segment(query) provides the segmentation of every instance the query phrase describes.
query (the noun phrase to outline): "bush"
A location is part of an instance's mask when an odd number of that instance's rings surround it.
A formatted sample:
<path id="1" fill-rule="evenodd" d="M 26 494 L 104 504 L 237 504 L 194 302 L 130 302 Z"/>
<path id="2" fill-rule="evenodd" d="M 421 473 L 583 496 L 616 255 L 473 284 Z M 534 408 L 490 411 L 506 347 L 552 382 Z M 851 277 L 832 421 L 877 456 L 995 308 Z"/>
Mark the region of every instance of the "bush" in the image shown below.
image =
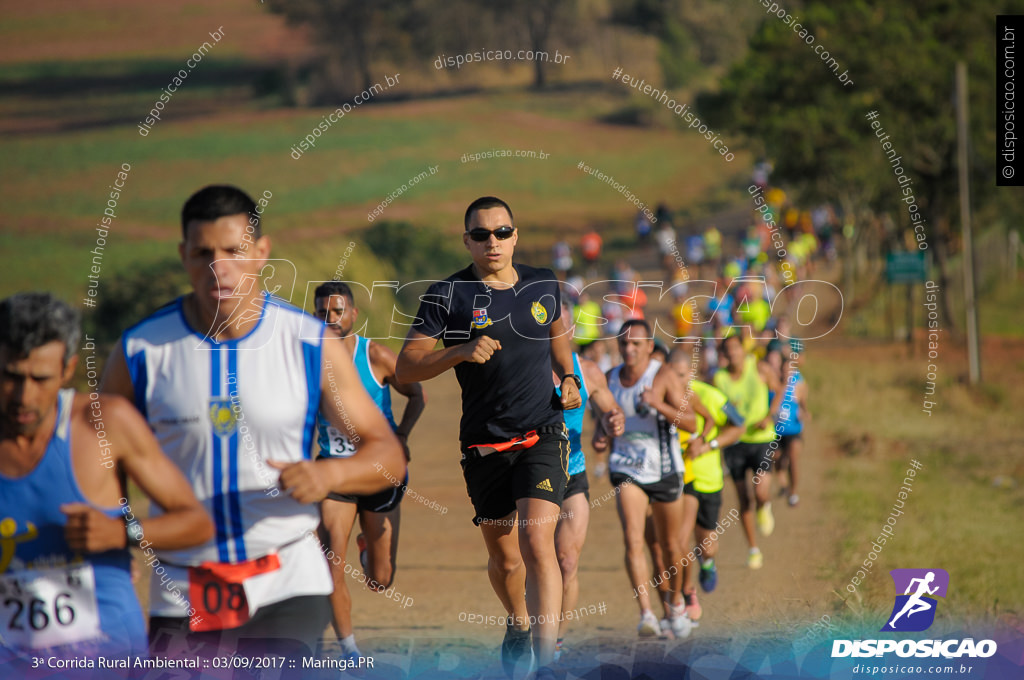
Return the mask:
<path id="1" fill-rule="evenodd" d="M 378 258 L 392 267 L 403 284 L 419 280 L 442 279 L 467 265 L 468 255 L 459 245 L 457 239 L 436 229 L 415 226 L 405 221 L 376 223 L 366 229 L 363 235 L 364 242 Z M 410 288 L 402 292 L 398 299 L 404 308 L 415 309 L 418 305 L 417 293 Z"/>
<path id="2" fill-rule="evenodd" d="M 102 278 L 98 287 L 98 303 L 94 310 L 85 314 L 83 326 L 86 333 L 95 338 L 101 356 L 106 356 L 123 331 L 144 318 L 164 304 L 189 291 L 190 287 L 180 261 L 172 257 L 153 262 L 137 262 L 115 273 L 111 272 Z"/>

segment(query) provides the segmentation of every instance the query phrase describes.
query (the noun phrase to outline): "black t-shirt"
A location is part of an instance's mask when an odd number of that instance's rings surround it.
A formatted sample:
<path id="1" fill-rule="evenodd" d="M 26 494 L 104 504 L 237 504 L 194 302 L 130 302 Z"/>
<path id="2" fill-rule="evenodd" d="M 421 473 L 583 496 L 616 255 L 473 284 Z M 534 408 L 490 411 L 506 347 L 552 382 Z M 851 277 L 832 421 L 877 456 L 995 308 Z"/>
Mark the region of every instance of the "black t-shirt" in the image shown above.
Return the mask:
<path id="1" fill-rule="evenodd" d="M 462 414 L 460 436 L 463 446 L 504 441 L 539 427 L 563 423 L 563 415 L 553 399 L 554 389 L 551 378 L 550 325 L 560 317 L 561 305 L 558 281 L 551 270 L 513 264 L 520 280 L 511 289 L 489 289 L 475 274 L 471 266 L 431 285 L 421 299 L 414 330 L 430 337 L 441 338 L 445 347 L 464 344 L 481 335 L 492 337 L 502 344 L 486 363 L 461 362 L 454 367 L 462 392 Z"/>

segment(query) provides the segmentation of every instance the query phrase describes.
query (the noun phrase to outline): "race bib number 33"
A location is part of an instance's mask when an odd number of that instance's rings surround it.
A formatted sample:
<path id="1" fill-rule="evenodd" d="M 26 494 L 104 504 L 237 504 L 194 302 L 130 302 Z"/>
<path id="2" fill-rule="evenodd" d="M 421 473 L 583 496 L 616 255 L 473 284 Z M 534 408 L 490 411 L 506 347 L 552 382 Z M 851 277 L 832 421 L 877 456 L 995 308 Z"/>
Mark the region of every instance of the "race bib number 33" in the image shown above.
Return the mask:
<path id="1" fill-rule="evenodd" d="M 0 625 L 4 641 L 15 648 L 34 649 L 77 643 L 102 637 L 96 594 L 95 576 L 92 565 L 84 564 L 69 567 L 13 572 L 0 574 L 0 602 L 2 614 Z"/>

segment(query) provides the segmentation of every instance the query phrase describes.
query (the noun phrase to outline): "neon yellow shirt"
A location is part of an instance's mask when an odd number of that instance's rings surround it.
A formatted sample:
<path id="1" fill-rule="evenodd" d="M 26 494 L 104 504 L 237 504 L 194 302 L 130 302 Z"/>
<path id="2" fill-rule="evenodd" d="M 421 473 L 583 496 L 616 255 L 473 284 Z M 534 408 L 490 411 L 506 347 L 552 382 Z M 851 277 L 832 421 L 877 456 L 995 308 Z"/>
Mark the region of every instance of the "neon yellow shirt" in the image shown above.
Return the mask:
<path id="1" fill-rule="evenodd" d="M 736 407 L 745 420 L 746 430 L 740 441 L 744 443 L 770 443 L 775 437 L 774 425 L 770 422 L 764 428 L 757 428 L 757 424 L 769 415 L 770 407 L 768 396 L 768 386 L 759 376 L 756 358 L 748 355 L 744 363 L 744 367 L 739 379 L 734 380 L 727 370 L 721 369 L 715 373 L 713 381 L 715 386 L 721 390 Z"/>
<path id="2" fill-rule="evenodd" d="M 684 456 L 684 483 L 692 483 L 696 491 L 703 493 L 713 493 L 721 490 L 724 485 L 723 470 L 720 449 L 711 449 L 694 459 Z M 729 398 L 720 390 L 701 381 L 693 380 L 690 383 L 691 388 L 711 414 L 715 424 L 708 437 L 713 439 L 719 434 L 719 427 L 727 423 L 728 417 L 723 408 Z M 680 440 L 685 452 L 690 434 L 680 431 Z M 697 413 L 697 433 L 703 432 L 704 418 Z"/>

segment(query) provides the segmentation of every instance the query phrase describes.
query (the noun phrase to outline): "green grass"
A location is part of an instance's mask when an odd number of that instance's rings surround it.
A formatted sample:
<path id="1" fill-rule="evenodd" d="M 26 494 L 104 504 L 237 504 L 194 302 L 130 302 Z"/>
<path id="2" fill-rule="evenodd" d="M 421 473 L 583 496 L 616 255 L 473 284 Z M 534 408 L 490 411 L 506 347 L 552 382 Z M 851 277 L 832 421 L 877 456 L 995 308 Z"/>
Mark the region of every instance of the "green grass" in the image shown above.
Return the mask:
<path id="1" fill-rule="evenodd" d="M 121 163 L 132 165 L 118 204 L 104 271 L 117 266 L 112 253 L 122 248 L 147 258 L 156 249 L 170 248 L 178 237 L 177 217 L 183 199 L 203 184 L 228 181 L 242 186 L 255 195 L 267 190 L 274 194 L 265 217 L 269 233 L 282 239 L 327 241 L 367 226 L 366 214 L 424 169 L 437 165 L 438 172 L 398 196 L 381 217 L 458 231 L 465 203 L 484 193 L 498 193 L 513 204 L 521 228 L 534 230 L 523 246 L 551 243 L 563 226 L 578 229 L 597 220 L 630 225 L 635 208 L 611 186 L 576 169 L 580 160 L 616 178 L 649 204 L 668 199 L 674 204 L 698 202 L 715 187 L 728 184 L 743 165 L 724 163 L 700 137 L 677 132 L 597 125 L 581 110 L 574 122 L 533 115 L 528 123 L 521 120 L 532 96 L 543 102 L 546 95 L 507 94 L 420 102 L 376 104 L 356 108 L 320 136 L 317 146 L 295 161 L 289 151 L 331 110 L 255 112 L 175 119 L 172 98 L 167 115 L 147 137 L 140 137 L 134 124 L 67 132 L 28 135 L 0 142 L 5 163 L 0 172 L 0 199 L 19 230 L 4 237 L 4 253 L 16 265 L 0 275 L 0 289 L 7 291 L 27 286 L 67 291 L 70 298 L 80 295 L 85 274 L 74 271 L 77 250 L 87 251 Z M 461 155 L 494 148 L 543 150 L 550 159 L 498 158 L 462 163 Z"/>
<path id="2" fill-rule="evenodd" d="M 173 57 L 142 59 L 95 59 L 87 61 L 42 61 L 18 63 L 6 65 L 0 74 L 0 85 L 29 84 L 55 79 L 74 81 L 123 79 L 116 87 L 123 92 L 126 85 L 143 80 L 154 80 L 165 84 L 180 68 L 187 68 L 182 62 L 190 55 L 184 55 L 180 58 Z M 195 81 L 209 80 L 211 75 L 240 68 L 250 63 L 240 57 L 220 58 L 205 64 L 189 76 L 188 80 Z M 47 93 L 52 97 L 60 93 Z M 207 54 L 216 54 L 214 49 Z"/>
<path id="3" fill-rule="evenodd" d="M 49 290 L 76 305 L 85 291 L 93 262 L 90 251 L 96 248 L 96 233 L 83 230 L 56 238 L 51 235 L 32 235 L 0 233 L 0 252 L 4 253 L 3 273 L 0 277 L 0 297 L 22 291 L 37 290 Z M 103 251 L 100 276 L 110 275 L 131 262 L 153 262 L 176 253 L 176 242 L 169 240 L 156 240 L 135 237 L 130 239 L 110 239 Z"/>
<path id="4" fill-rule="evenodd" d="M 1024 286 L 1019 283 L 1004 282 L 996 287 L 990 294 L 982 297 L 980 301 L 979 332 L 984 336 L 997 336 L 1019 338 L 1024 338 L 1024 315 L 1021 311 L 1024 307 Z"/>
<path id="5" fill-rule="evenodd" d="M 1016 519 L 1024 502 L 1024 487 L 1002 485 L 1000 478 L 1020 479 L 1024 444 L 1013 434 L 1020 425 L 1008 405 L 1024 398 L 1024 387 L 1009 379 L 1006 367 L 989 366 L 994 386 L 973 392 L 952 377 L 954 369 L 948 361 L 940 363 L 934 400 L 939 403 L 930 417 L 922 412 L 924 358 L 901 363 L 845 356 L 841 359 L 824 356 L 810 356 L 807 370 L 816 424 L 832 432 L 842 454 L 831 469 L 828 485 L 831 502 L 846 530 L 840 538 L 836 568 L 829 575 L 839 596 L 850 599 L 839 607 L 854 621 L 876 622 L 890 612 L 893 585 L 887 571 L 895 568 L 942 567 L 951 573 L 950 593 L 938 611 L 938 631 L 953 630 L 984 620 L 990 623 L 1002 616 L 1024 617 L 1024 573 L 1017 567 L 1024 558 L 1024 547 L 1016 537 Z M 844 589 L 865 559 L 893 507 L 912 458 L 923 464 L 890 539 L 853 597 Z M 870 354 L 884 353 L 883 348 L 874 348 Z"/>

